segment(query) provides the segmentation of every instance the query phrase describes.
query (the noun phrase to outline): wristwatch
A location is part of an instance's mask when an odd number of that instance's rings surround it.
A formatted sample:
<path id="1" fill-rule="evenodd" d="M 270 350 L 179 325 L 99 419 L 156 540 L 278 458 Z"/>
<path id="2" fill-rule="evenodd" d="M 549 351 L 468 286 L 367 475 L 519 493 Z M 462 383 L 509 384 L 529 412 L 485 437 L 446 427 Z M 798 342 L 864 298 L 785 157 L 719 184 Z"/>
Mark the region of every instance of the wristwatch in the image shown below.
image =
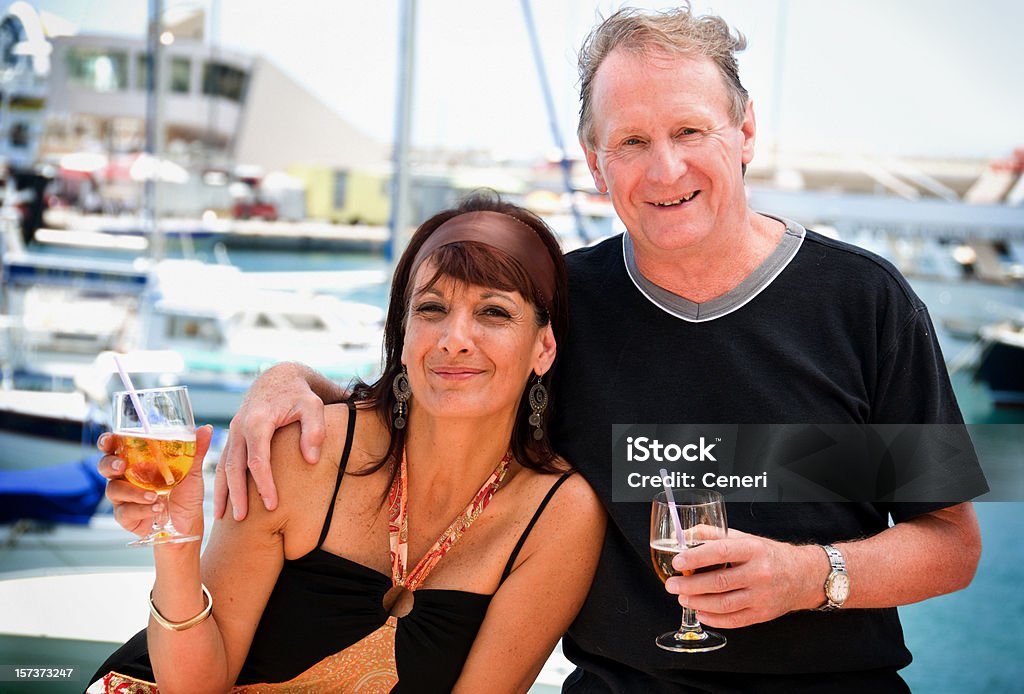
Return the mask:
<path id="1" fill-rule="evenodd" d="M 833 611 L 839 609 L 849 597 L 850 589 L 850 578 L 847 572 L 844 558 L 840 551 L 830 545 L 820 545 L 828 556 L 831 566 L 831 571 L 824 584 L 824 590 L 826 602 L 816 609 L 822 611 Z"/>

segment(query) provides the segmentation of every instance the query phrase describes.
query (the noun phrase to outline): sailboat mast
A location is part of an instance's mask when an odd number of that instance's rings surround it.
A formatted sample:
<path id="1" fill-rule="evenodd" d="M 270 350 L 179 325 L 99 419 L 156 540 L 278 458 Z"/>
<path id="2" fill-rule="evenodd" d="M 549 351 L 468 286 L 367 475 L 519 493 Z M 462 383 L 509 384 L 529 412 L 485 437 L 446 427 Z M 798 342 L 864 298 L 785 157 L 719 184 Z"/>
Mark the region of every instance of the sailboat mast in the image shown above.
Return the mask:
<path id="1" fill-rule="evenodd" d="M 161 155 L 163 134 L 162 129 L 162 47 L 161 43 L 163 0 L 149 0 L 149 17 L 147 37 L 147 73 L 145 111 L 145 154 L 154 162 L 152 174 L 145 178 L 143 192 L 143 221 L 146 231 L 150 237 L 150 252 L 153 260 L 158 261 L 162 259 L 164 252 L 163 236 L 159 227 L 158 174 L 159 170 L 158 159 Z"/>
<path id="2" fill-rule="evenodd" d="M 392 199 L 390 221 L 390 239 L 387 251 L 389 262 L 394 263 L 400 255 L 407 241 L 406 236 L 408 226 L 410 191 L 409 153 L 410 147 L 411 116 L 414 81 L 416 6 L 416 0 L 400 0 L 397 88 L 393 153 Z"/>
<path id="3" fill-rule="evenodd" d="M 521 0 L 527 31 L 529 36 L 534 59 L 546 106 L 549 123 L 555 144 L 559 151 L 560 157 L 560 165 L 565 189 L 569 196 L 571 210 L 575 223 L 577 235 L 586 243 L 590 241 L 584 222 L 573 195 L 574 191 L 571 176 L 571 161 L 567 158 L 565 144 L 558 123 L 557 114 L 548 77 L 540 47 L 535 24 L 532 13 L 530 0 Z"/>

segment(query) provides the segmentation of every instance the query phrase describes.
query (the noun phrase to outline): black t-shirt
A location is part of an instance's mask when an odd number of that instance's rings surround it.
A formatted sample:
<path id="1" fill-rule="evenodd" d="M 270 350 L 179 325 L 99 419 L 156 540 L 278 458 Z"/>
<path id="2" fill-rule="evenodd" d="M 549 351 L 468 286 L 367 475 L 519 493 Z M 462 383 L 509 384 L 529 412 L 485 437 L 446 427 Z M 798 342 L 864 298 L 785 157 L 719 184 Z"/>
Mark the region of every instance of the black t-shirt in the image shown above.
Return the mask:
<path id="1" fill-rule="evenodd" d="M 567 255 L 570 273 L 570 340 L 558 348 L 556 420 L 552 431 L 558 450 L 582 472 L 606 504 L 610 518 L 603 554 L 591 592 L 565 641 L 565 653 L 583 669 L 567 680 L 565 692 L 676 692 L 686 683 L 715 692 L 810 686 L 840 692 L 843 678 L 855 689 L 874 685 L 911 661 L 895 609 L 851 609 L 828 613 L 804 611 L 741 629 L 727 630 L 728 646 L 713 652 L 685 656 L 656 648 L 654 638 L 677 625 L 681 609 L 652 571 L 648 545 L 650 506 L 643 503 L 612 503 L 612 424 L 648 423 L 819 424 L 954 423 L 962 421 L 926 308 L 891 264 L 861 249 L 822 237 L 789 221 L 783 242 L 772 256 L 735 291 L 706 305 L 691 304 L 652 285 L 638 275 L 628 242 L 620 236 Z M 727 511 L 731 528 L 794 543 L 829 543 L 873 535 L 898 522 L 949 504 L 729 503 Z M 978 467 L 963 471 L 985 485 Z"/>

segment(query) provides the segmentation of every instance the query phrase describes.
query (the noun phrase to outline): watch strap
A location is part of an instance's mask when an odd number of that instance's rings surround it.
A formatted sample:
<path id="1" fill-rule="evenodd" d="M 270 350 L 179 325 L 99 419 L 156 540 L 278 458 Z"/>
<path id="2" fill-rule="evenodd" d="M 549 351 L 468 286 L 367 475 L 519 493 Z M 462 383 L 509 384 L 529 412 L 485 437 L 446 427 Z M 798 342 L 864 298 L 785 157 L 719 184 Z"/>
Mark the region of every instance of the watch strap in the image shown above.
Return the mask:
<path id="1" fill-rule="evenodd" d="M 833 600 L 828 588 L 838 573 L 847 574 L 845 560 L 841 552 L 831 545 L 819 545 L 828 557 L 831 566 L 831 570 L 824 584 L 825 602 L 816 609 L 819 611 L 834 611 L 840 608 L 843 604 Z"/>
<path id="2" fill-rule="evenodd" d="M 828 557 L 831 565 L 832 571 L 846 571 L 845 560 L 841 552 L 831 545 L 821 545 L 821 548 L 824 550 Z"/>

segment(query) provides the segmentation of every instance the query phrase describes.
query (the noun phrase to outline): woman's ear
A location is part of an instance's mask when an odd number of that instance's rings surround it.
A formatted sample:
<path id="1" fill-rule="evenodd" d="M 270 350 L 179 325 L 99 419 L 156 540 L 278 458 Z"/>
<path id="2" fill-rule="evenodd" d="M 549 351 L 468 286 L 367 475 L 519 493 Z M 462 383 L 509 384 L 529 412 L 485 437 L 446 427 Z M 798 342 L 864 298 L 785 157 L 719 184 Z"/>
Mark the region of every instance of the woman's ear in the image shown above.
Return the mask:
<path id="1" fill-rule="evenodd" d="M 538 337 L 538 351 L 534 361 L 533 372 L 542 375 L 548 371 L 553 363 L 557 352 L 557 346 L 551 324 L 549 323 L 540 330 Z"/>

